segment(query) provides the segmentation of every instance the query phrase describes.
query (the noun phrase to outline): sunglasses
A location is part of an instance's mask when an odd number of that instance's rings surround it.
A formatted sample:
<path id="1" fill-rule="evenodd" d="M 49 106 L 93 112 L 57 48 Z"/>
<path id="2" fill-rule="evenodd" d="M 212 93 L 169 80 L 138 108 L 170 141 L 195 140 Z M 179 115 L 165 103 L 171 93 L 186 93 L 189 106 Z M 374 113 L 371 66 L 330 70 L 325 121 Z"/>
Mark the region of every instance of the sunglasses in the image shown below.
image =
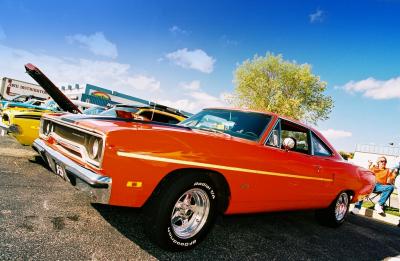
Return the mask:
<path id="1" fill-rule="evenodd" d="M 380 161 L 377 162 L 379 163 L 386 163 L 388 162 L 384 160 L 380 160 Z"/>

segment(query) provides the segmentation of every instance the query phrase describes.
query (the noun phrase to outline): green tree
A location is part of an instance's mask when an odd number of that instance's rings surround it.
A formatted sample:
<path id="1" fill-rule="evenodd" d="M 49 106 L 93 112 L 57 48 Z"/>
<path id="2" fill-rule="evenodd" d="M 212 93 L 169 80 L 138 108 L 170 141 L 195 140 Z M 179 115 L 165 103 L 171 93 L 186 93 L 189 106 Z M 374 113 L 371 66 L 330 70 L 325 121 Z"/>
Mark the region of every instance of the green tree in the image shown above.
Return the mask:
<path id="1" fill-rule="evenodd" d="M 251 60 L 246 60 L 236 69 L 234 77 L 235 90 L 229 102 L 236 106 L 244 108 L 259 110 L 265 110 L 308 122 L 316 124 L 318 120 L 326 120 L 333 107 L 333 101 L 331 97 L 324 94 L 327 83 L 320 80 L 318 76 L 312 74 L 310 65 L 306 64 L 299 65 L 294 62 L 284 61 L 281 55 L 275 55 L 267 53 L 265 57 L 256 56 Z"/>
<path id="2" fill-rule="evenodd" d="M 354 153 L 344 152 L 346 151 L 339 151 L 339 153 L 343 158 L 344 159 L 346 160 L 351 159 L 354 157 Z"/>

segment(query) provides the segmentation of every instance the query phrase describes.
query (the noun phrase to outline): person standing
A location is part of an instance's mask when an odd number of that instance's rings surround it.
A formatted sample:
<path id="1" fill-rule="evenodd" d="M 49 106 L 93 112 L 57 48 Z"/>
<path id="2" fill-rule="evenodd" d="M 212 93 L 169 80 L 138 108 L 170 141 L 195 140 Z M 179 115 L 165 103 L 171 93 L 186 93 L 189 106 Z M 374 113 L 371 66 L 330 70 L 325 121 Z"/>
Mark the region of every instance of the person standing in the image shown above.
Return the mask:
<path id="1" fill-rule="evenodd" d="M 387 161 L 386 157 L 382 156 L 377 159 L 377 165 L 372 165 L 372 161 L 369 161 L 369 169 L 375 174 L 376 182 L 373 192 L 381 194 L 380 198 L 378 202 L 374 207 L 378 214 L 384 214 L 383 207 L 384 205 L 392 193 L 394 189 L 394 185 L 393 185 L 395 177 L 395 172 L 386 167 Z M 361 207 L 363 201 L 358 201 L 355 205 L 354 209 L 352 211 L 353 214 L 358 214 Z"/>

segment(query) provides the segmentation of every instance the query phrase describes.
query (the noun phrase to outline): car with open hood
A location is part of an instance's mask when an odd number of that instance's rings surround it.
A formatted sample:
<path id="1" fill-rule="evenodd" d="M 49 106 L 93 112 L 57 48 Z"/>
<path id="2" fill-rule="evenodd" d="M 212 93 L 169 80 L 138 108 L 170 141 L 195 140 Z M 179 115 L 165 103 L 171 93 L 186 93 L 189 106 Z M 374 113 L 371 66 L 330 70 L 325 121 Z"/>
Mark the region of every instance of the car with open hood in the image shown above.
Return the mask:
<path id="1" fill-rule="evenodd" d="M 116 105 L 108 111 L 104 107 L 76 100 L 71 100 L 67 97 L 35 66 L 28 63 L 25 67 L 27 73 L 49 94 L 52 99 L 44 101 L 37 99 L 33 99 L 23 102 L 10 101 L 5 103 L 2 109 L 0 124 L 1 135 L 9 134 L 15 138 L 23 145 L 31 145 L 34 140 L 39 137 L 39 131 L 40 119 L 43 114 L 53 112 L 66 112 L 76 114 L 96 115 L 104 112 L 102 116 L 114 118 L 116 117 L 131 118 L 136 118 L 146 120 L 173 123 L 177 123 L 188 117 L 178 110 L 157 104 L 149 106 Z M 131 113 L 126 109 L 130 107 Z"/>
<path id="2" fill-rule="evenodd" d="M 194 247 L 206 236 L 219 214 L 236 214 L 309 209 L 316 209 L 316 217 L 323 224 L 336 227 L 344 222 L 350 203 L 362 199 L 372 191 L 375 179 L 373 173 L 366 169 L 350 164 L 344 160 L 327 140 L 317 130 L 299 122 L 273 113 L 212 107 L 192 116 L 176 125 L 134 119 L 47 114 L 42 119 L 39 139 L 35 140 L 33 147 L 55 173 L 77 188 L 86 191 L 94 202 L 127 207 L 144 208 L 146 216 L 146 229 L 150 238 L 161 247 L 171 250 L 185 250 Z"/>

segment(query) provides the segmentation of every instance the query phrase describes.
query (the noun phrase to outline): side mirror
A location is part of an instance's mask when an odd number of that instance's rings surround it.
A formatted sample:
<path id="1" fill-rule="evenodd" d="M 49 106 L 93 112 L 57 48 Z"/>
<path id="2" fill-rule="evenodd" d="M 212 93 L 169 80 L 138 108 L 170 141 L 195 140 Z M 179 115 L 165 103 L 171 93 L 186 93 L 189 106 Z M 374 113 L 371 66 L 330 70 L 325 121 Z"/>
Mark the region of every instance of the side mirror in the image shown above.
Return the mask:
<path id="1" fill-rule="evenodd" d="M 296 143 L 295 139 L 291 138 L 292 137 L 288 137 L 283 140 L 283 144 L 282 144 L 284 149 L 287 151 L 293 149 L 295 147 Z"/>

